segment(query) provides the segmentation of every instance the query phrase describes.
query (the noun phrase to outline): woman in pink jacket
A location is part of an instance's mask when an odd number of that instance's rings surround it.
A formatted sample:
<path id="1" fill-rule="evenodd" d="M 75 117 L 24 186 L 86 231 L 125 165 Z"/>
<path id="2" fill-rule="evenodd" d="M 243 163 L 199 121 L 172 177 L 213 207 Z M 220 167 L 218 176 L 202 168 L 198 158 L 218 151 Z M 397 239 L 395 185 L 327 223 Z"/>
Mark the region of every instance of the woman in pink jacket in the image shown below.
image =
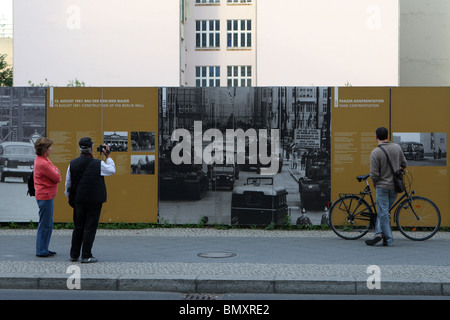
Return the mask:
<path id="1" fill-rule="evenodd" d="M 57 252 L 49 251 L 48 249 L 53 227 L 53 220 L 54 198 L 56 196 L 58 189 L 58 184 L 61 180 L 60 170 L 47 158 L 51 155 L 53 140 L 44 137 L 37 140 L 35 144 L 35 151 L 37 156 L 34 163 L 34 183 L 36 192 L 35 195 L 39 209 L 39 221 L 36 244 L 36 256 L 41 257 L 53 257 Z"/>

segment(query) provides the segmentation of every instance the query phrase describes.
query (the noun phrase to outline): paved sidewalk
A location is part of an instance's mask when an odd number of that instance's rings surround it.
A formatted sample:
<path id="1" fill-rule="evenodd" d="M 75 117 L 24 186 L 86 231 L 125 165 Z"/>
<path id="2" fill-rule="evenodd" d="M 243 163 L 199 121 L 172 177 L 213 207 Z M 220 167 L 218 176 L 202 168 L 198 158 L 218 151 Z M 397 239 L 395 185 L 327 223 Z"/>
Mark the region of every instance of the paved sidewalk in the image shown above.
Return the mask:
<path id="1" fill-rule="evenodd" d="M 393 247 L 367 247 L 364 242 L 369 236 L 353 241 L 342 240 L 330 231 L 241 230 L 237 229 L 224 230 L 208 229 L 157 228 L 140 230 L 98 230 L 93 252 L 100 262 L 92 264 L 71 263 L 68 254 L 70 248 L 71 230 L 54 230 L 50 250 L 58 252 L 54 258 L 37 258 L 34 253 L 36 230 L 0 230 L 0 289 L 68 289 L 66 282 L 73 283 L 74 270 L 81 273 L 81 289 L 104 290 L 164 291 L 190 293 L 283 293 L 294 294 L 443 295 L 450 296 L 450 233 L 440 232 L 430 240 L 419 242 L 408 240 L 398 233 L 394 233 L 395 241 Z M 369 289 L 367 283 L 379 275 L 381 289 Z M 379 266 L 379 273 L 373 274 L 372 265 Z"/>

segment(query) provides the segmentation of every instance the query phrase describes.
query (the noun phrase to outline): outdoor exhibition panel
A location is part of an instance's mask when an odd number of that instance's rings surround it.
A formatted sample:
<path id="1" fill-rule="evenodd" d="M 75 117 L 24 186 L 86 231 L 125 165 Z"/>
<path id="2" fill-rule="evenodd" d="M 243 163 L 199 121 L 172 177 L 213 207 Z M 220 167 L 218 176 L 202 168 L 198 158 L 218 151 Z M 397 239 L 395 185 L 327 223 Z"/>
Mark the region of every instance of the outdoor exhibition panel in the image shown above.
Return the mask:
<path id="1" fill-rule="evenodd" d="M 357 193 L 365 187 L 357 181 L 356 177 L 370 173 L 370 156 L 371 152 L 377 145 L 375 130 L 379 127 L 383 126 L 390 129 L 390 89 L 384 87 L 376 88 L 372 88 L 338 87 L 340 88 L 333 88 L 332 106 L 331 110 L 332 128 L 332 200 L 336 199 L 340 193 Z"/>
<path id="2" fill-rule="evenodd" d="M 116 162 L 116 174 L 105 178 L 108 195 L 102 211 L 101 222 L 192 224 L 202 223 L 240 225 L 299 224 L 326 224 L 328 204 L 342 193 L 357 193 L 364 187 L 355 177 L 369 173 L 371 152 L 377 145 L 375 130 L 381 126 L 388 127 L 392 141 L 401 145 L 404 150 L 417 194 L 432 199 L 438 206 L 442 215 L 442 226 L 449 226 L 449 206 L 450 182 L 447 152 L 450 123 L 450 88 L 332 87 L 304 87 L 74 87 L 26 87 L 0 88 L 0 143 L 26 143 L 29 151 L 38 137 L 46 136 L 55 141 L 50 159 L 61 171 L 62 178 L 55 201 L 54 222 L 72 222 L 72 210 L 64 194 L 64 184 L 69 162 L 80 155 L 78 141 L 87 135 L 94 140 L 94 158 L 105 159 L 96 149 L 105 142 L 112 148 L 111 158 Z M 0 222 L 38 222 L 38 210 L 35 198 L 26 195 L 27 188 L 22 176 L 33 169 L 27 155 L 17 154 L 13 162 L 8 154 L 0 154 L 0 171 L 9 170 L 0 183 Z M 16 168 L 6 168 L 5 161 Z"/>
<path id="3" fill-rule="evenodd" d="M 442 225 L 448 226 L 450 221 L 449 215 L 450 207 L 450 180 L 448 156 L 448 137 L 450 133 L 450 88 L 446 87 L 418 88 L 392 88 L 391 109 L 392 141 L 397 143 L 402 147 L 408 162 L 407 170 L 412 173 L 413 181 L 413 187 L 417 195 L 429 198 L 438 206 L 442 217 Z"/>
<path id="4" fill-rule="evenodd" d="M 158 198 L 158 172 L 157 142 L 158 136 L 158 88 L 88 88 L 48 88 L 47 118 L 47 136 L 54 141 L 53 151 L 51 157 L 52 162 L 60 169 L 62 177 L 58 194 L 55 199 L 55 206 L 54 217 L 55 222 L 70 222 L 72 218 L 72 208 L 67 204 L 67 199 L 64 195 L 64 183 L 70 160 L 80 156 L 78 145 L 80 138 L 90 136 L 94 142 L 93 149 L 94 158 L 105 160 L 104 156 L 96 149 L 104 143 L 108 144 L 112 150 L 111 157 L 115 162 L 117 172 L 112 176 L 105 177 L 107 188 L 107 201 L 102 208 L 101 222 L 128 222 L 132 223 L 141 222 L 157 222 Z"/>

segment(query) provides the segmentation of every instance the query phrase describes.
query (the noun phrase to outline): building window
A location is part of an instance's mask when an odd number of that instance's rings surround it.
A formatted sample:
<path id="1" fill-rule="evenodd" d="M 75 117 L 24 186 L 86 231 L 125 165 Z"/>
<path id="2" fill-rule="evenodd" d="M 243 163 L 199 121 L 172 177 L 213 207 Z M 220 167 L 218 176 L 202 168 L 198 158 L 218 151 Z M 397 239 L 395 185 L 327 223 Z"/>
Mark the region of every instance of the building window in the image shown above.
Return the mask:
<path id="1" fill-rule="evenodd" d="M 198 4 L 219 4 L 220 2 L 220 0 L 196 0 L 195 3 Z"/>
<path id="2" fill-rule="evenodd" d="M 196 48 L 220 48 L 220 20 L 196 20 Z"/>
<path id="3" fill-rule="evenodd" d="M 253 0 L 227 0 L 227 3 L 230 4 L 246 4 L 250 3 L 251 5 L 252 1 Z"/>
<path id="4" fill-rule="evenodd" d="M 252 85 L 252 66 L 228 66 L 227 69 L 227 86 L 230 87 L 251 87 Z"/>
<path id="5" fill-rule="evenodd" d="M 196 87 L 220 87 L 220 66 L 197 66 L 196 69 Z"/>
<path id="6" fill-rule="evenodd" d="M 310 98 L 314 97 L 314 94 L 313 89 L 309 88 L 299 88 L 301 89 L 297 89 L 297 97 L 300 98 Z"/>
<path id="7" fill-rule="evenodd" d="M 227 48 L 251 48 L 252 32 L 251 34 L 252 26 L 252 20 L 227 20 Z"/>

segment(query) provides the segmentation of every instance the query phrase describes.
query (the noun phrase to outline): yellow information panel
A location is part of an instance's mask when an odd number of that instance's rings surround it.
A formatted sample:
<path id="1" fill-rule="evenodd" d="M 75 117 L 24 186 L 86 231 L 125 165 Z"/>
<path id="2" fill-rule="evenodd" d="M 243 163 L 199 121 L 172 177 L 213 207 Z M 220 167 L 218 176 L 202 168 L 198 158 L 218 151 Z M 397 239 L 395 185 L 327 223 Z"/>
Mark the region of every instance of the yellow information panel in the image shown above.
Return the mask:
<path id="1" fill-rule="evenodd" d="M 432 200 L 439 208 L 442 220 L 441 226 L 449 226 L 450 190 L 449 180 L 448 141 L 450 130 L 450 88 L 446 87 L 415 88 L 392 88 L 391 104 L 392 108 L 392 141 L 402 145 L 408 164 L 407 170 L 412 173 L 412 186 L 417 195 L 426 197 Z"/>
<path id="2" fill-rule="evenodd" d="M 341 87 L 332 89 L 331 118 L 331 133 L 332 137 L 331 150 L 332 169 L 331 178 L 332 194 L 331 198 L 333 202 L 338 197 L 339 193 L 359 193 L 365 186 L 364 182 L 358 183 L 356 176 L 370 174 L 370 156 L 371 152 L 377 145 L 376 136 L 375 132 L 377 128 L 383 126 L 389 129 L 390 123 L 390 112 L 389 108 L 390 100 L 390 89 L 382 87 L 367 88 L 361 87 Z"/>
<path id="3" fill-rule="evenodd" d="M 64 194 L 64 184 L 69 162 L 80 155 L 78 143 L 82 137 L 90 137 L 94 141 L 93 152 L 94 158 L 105 160 L 97 148 L 104 143 L 108 144 L 112 150 L 111 157 L 116 163 L 116 175 L 105 177 L 107 189 L 107 201 L 103 206 L 100 222 L 113 222 L 144 223 L 157 222 L 158 198 L 158 88 L 84 88 L 49 88 L 47 98 L 47 136 L 54 141 L 51 160 L 61 171 L 62 181 L 59 185 L 59 191 L 55 199 L 54 222 L 72 222 L 73 212 Z"/>
<path id="4" fill-rule="evenodd" d="M 358 182 L 355 177 L 359 175 L 370 174 L 370 153 L 377 145 L 375 130 L 382 125 L 389 129 L 389 139 L 401 146 L 407 159 L 410 180 L 406 179 L 407 186 L 414 190 L 417 195 L 429 198 L 438 206 L 442 216 L 441 226 L 449 226 L 450 192 L 450 182 L 448 155 L 448 137 L 450 133 L 450 88 L 369 88 L 341 87 L 333 88 L 331 117 L 332 121 L 331 129 L 332 135 L 331 155 L 332 165 L 331 183 L 332 189 L 332 200 L 336 199 L 340 193 L 359 193 L 366 185 L 362 182 Z M 369 184 L 373 187 L 372 182 L 369 178 Z"/>

